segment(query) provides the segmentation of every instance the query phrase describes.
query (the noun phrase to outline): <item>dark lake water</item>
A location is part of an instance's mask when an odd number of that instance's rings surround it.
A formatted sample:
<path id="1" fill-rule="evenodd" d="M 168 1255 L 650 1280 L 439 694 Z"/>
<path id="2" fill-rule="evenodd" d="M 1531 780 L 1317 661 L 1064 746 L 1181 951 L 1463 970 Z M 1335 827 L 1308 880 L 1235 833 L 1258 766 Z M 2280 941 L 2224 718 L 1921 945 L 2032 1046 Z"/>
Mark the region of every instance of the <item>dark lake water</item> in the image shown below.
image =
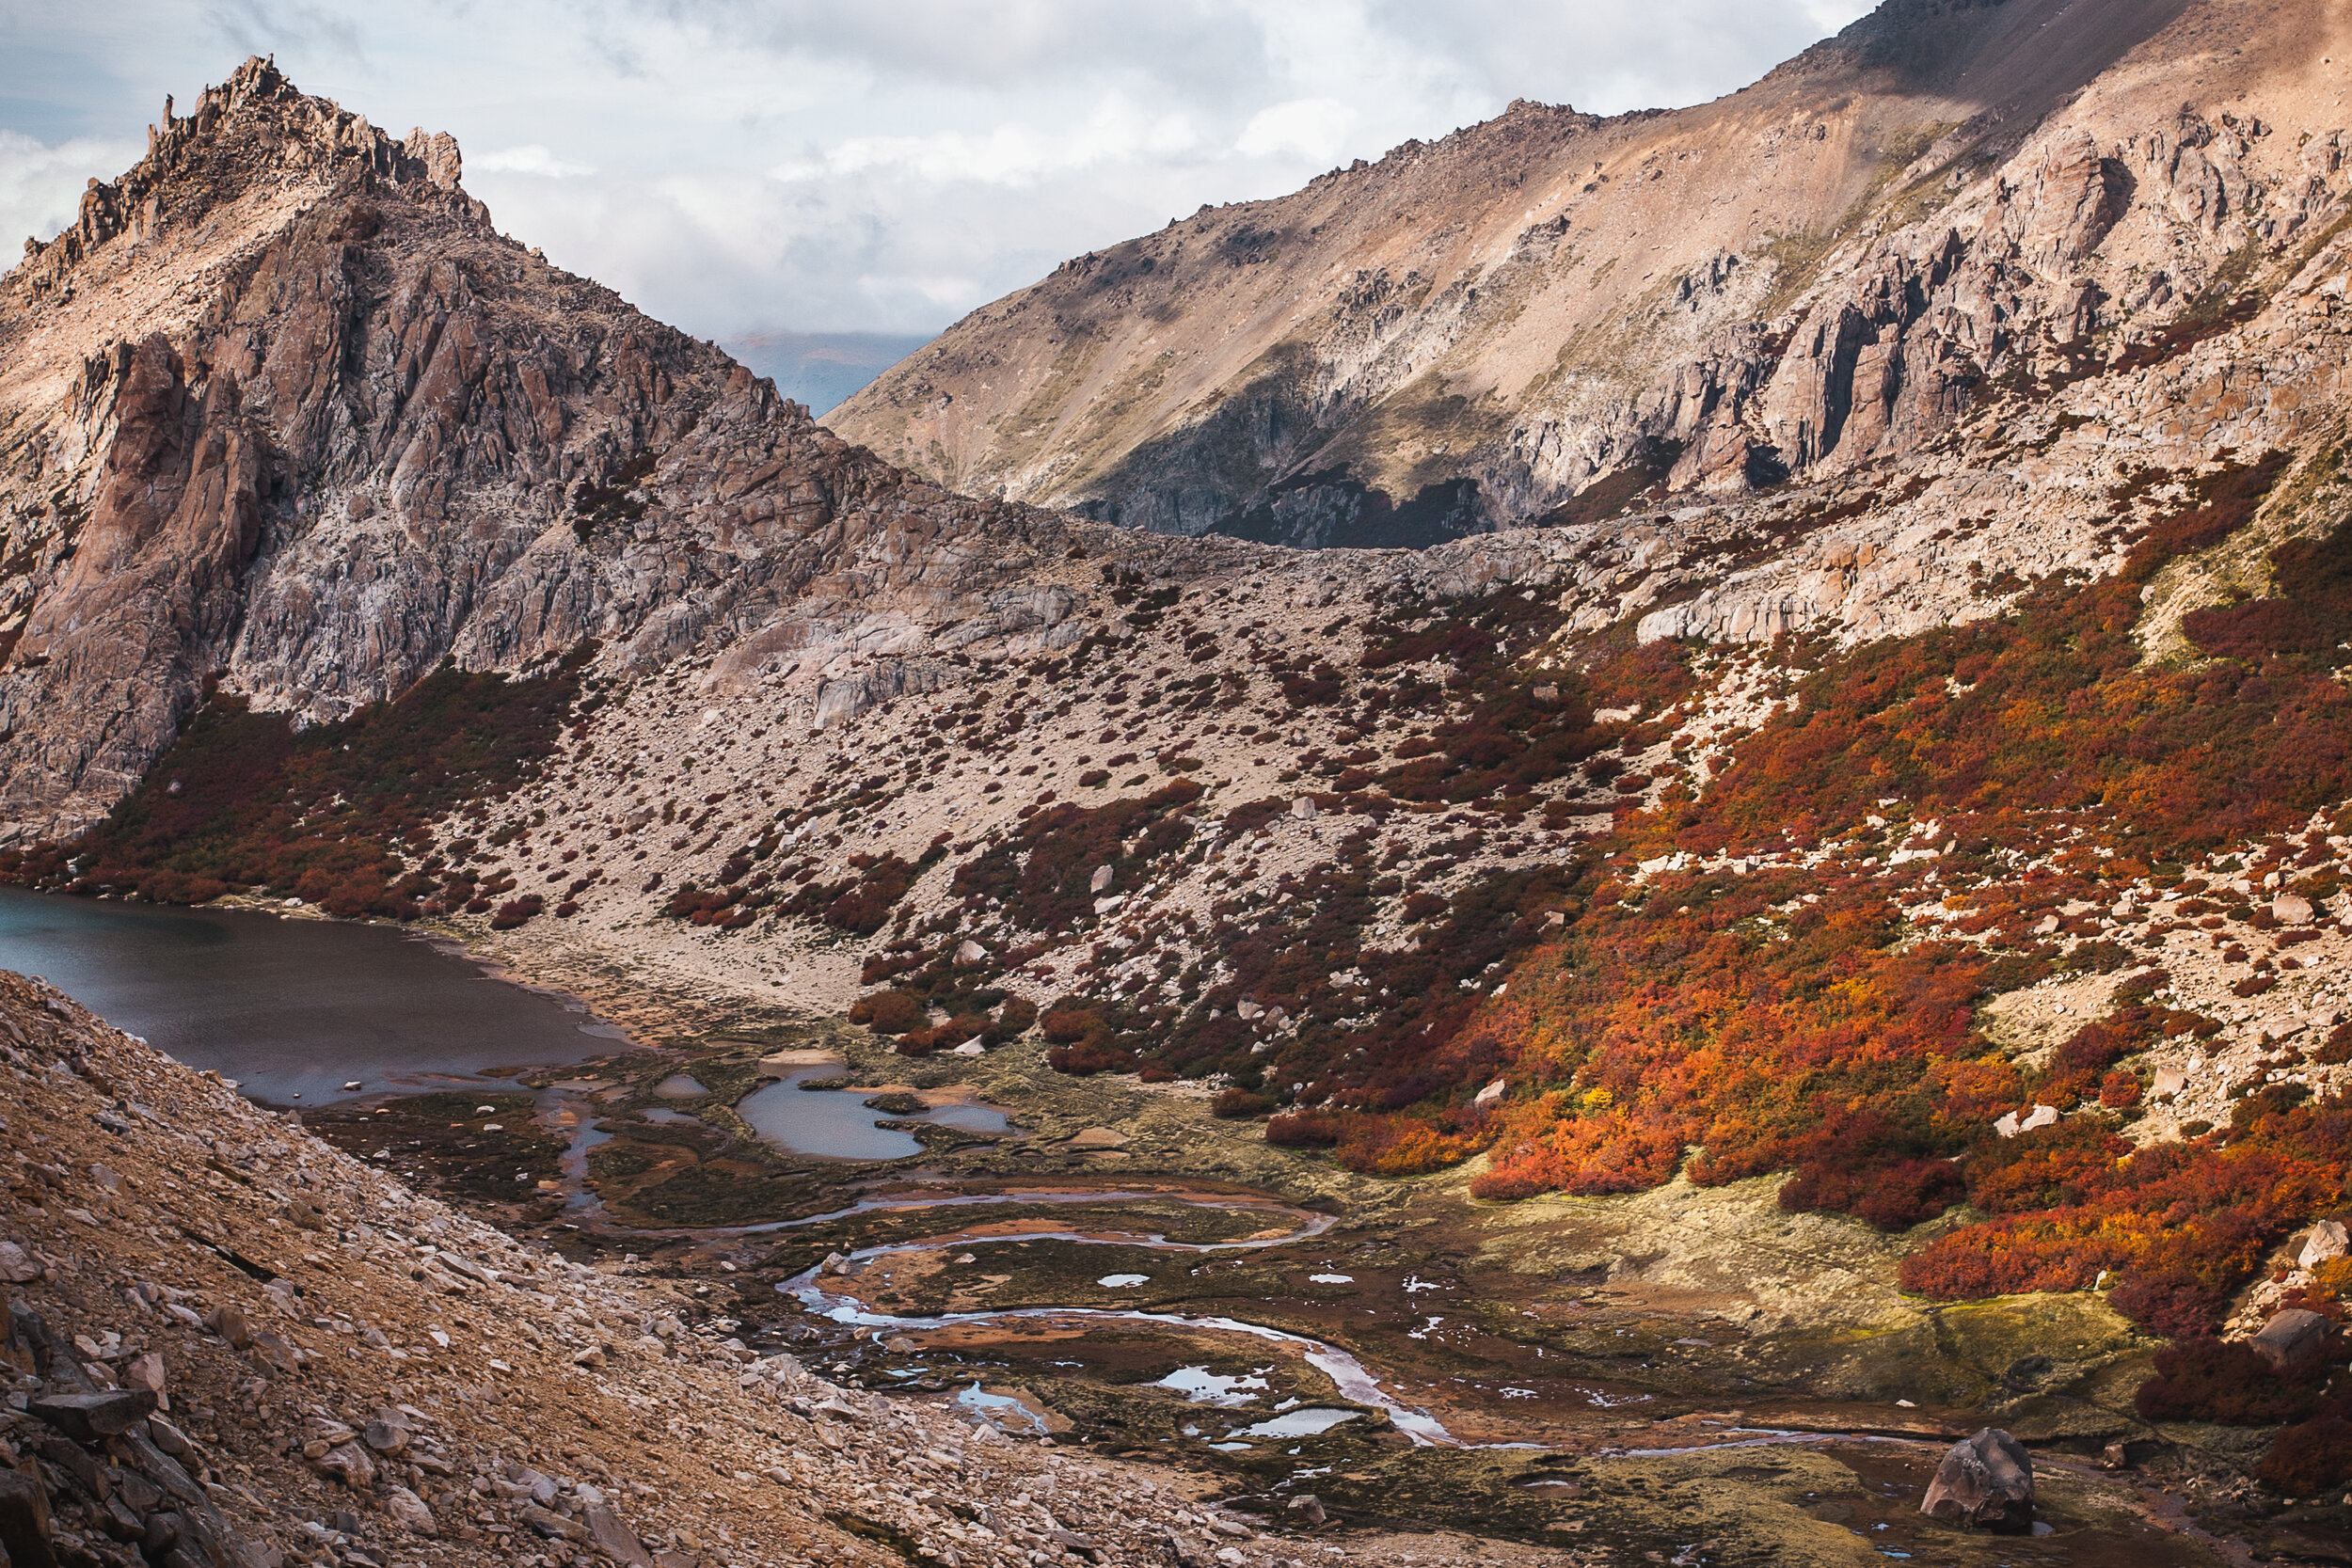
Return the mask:
<path id="1" fill-rule="evenodd" d="M 406 1092 L 485 1082 L 473 1075 L 489 1068 L 567 1064 L 612 1050 L 625 1041 L 621 1032 L 556 999 L 490 977 L 470 962 L 392 927 L 278 918 L 258 912 L 131 905 L 0 888 L 0 968 L 43 976 L 101 1016 L 189 1065 L 238 1079 L 249 1096 L 272 1104 L 316 1104 L 344 1097 L 341 1085 L 357 1078 L 366 1093 Z"/>

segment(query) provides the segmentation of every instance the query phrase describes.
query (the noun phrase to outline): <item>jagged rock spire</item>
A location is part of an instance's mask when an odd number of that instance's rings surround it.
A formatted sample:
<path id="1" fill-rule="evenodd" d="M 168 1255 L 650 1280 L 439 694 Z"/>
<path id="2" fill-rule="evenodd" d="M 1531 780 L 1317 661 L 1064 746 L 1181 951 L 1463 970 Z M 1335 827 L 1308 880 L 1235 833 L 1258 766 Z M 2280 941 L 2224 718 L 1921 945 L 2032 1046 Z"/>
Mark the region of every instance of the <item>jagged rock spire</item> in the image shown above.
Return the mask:
<path id="1" fill-rule="evenodd" d="M 37 296 L 60 285 L 66 273 L 119 234 L 146 240 L 175 216 L 193 217 L 243 186 L 236 174 L 299 172 L 330 183 L 348 179 L 419 182 L 446 192 L 460 193 L 461 152 L 453 135 L 416 129 L 401 142 L 329 100 L 301 93 L 266 57 L 250 56 L 220 85 L 207 87 L 188 117 L 175 115 L 175 100 L 167 94 L 160 122 L 148 128 L 148 151 L 140 162 L 115 182 L 89 181 L 75 222 L 48 243 L 27 238 L 24 261 L 11 277 Z M 205 167 L 201 181 L 174 180 L 199 164 L 218 164 L 225 152 L 231 169 Z M 469 201 L 486 225 L 487 213 Z"/>

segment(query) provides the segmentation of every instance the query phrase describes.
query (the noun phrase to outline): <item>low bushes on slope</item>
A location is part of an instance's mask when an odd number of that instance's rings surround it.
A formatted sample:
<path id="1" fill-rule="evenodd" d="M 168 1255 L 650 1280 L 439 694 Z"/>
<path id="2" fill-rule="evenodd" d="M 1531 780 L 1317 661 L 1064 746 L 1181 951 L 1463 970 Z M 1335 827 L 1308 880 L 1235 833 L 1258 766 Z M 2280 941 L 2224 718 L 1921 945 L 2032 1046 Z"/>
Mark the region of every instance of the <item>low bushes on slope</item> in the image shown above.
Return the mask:
<path id="1" fill-rule="evenodd" d="M 2352 1176 L 2352 1123 L 2341 1108 L 2250 1098 L 2228 1130 L 2128 1157 L 2094 1121 L 2006 1142 L 1989 1136 L 1992 1118 L 2026 1102 L 2134 1104 L 2140 1085 L 2125 1063 L 2169 1034 L 2210 1032 L 2210 1022 L 2153 1006 L 2147 981 L 2063 1044 L 2032 1081 L 1987 1050 L 1972 1016 L 1979 995 L 2027 982 L 2058 963 L 2114 969 L 2130 959 L 2115 943 L 2089 939 L 2066 950 L 2032 927 L 2066 899 L 2112 903 L 2106 885 L 2147 878 L 2160 863 L 2288 831 L 2352 796 L 2352 696 L 2334 676 L 2352 598 L 2352 527 L 2277 552 L 2274 597 L 2189 618 L 2188 632 L 2214 657 L 2178 666 L 2146 665 L 2134 636 L 2142 585 L 2169 558 L 2224 539 L 2249 520 L 2285 465 L 2275 457 L 2196 480 L 2185 501 L 2146 530 L 2117 579 L 2043 586 L 2006 617 L 1822 656 L 1788 705 L 1739 743 L 1702 796 L 1677 785 L 1656 810 L 1621 818 L 1617 860 L 1830 850 L 1814 867 L 1652 875 L 1644 885 L 1597 874 L 1574 889 L 1591 908 L 1513 974 L 1507 998 L 1481 1006 L 1414 1111 L 1442 1155 L 1493 1148 L 1475 1190 L 1493 1197 L 1649 1186 L 1684 1167 L 1700 1182 L 1793 1168 L 1784 1204 L 1851 1212 L 1898 1229 L 1967 1198 L 1994 1218 L 1942 1238 L 1907 1265 L 1912 1288 L 1947 1296 L 2088 1286 L 2105 1270 L 2122 1279 L 2118 1306 L 2170 1334 L 2210 1327 L 2217 1305 L 2278 1234 Z M 1442 1142 L 1456 1097 L 1490 1071 L 1526 1086 L 1469 1141 Z M 1371 1136 L 1330 1116 L 1279 1124 L 1277 1136 L 1344 1148 Z M 1923 939 L 1905 911 L 1933 897 L 1952 908 L 1956 940 Z M 1893 863 L 1903 822 L 1933 824 L 1940 859 Z"/>
<path id="2" fill-rule="evenodd" d="M 431 876 L 405 875 L 391 847 L 421 835 L 428 819 L 466 804 L 503 798 L 555 754 L 593 644 L 583 644 L 544 678 L 517 679 L 445 665 L 392 702 L 373 704 L 346 720 L 296 730 L 289 715 L 256 713 L 235 696 L 215 692 L 136 791 L 120 801 L 105 821 L 68 844 L 0 857 L 0 877 L 80 893 L 135 893 L 158 902 L 195 903 L 241 887 L 302 897 L 338 915 L 409 918 L 438 885 Z"/>

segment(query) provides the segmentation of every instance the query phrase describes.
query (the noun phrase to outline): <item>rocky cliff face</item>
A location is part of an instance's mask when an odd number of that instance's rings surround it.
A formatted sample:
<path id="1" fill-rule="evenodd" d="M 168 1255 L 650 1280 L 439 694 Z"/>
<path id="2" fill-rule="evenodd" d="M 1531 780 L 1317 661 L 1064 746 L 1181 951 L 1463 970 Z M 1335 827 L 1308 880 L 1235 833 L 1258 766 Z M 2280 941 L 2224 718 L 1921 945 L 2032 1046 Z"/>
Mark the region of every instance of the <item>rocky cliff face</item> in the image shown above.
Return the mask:
<path id="1" fill-rule="evenodd" d="M 1218 209 L 1092 256 L 977 312 L 835 412 L 835 428 L 941 483 L 1176 533 L 1221 531 L 1293 545 L 1425 543 L 1479 529 L 1617 512 L 1641 492 L 1732 496 L 1925 452 L 2008 386 L 2086 374 L 2210 325 L 2259 268 L 2309 243 L 2342 191 L 2341 14 L 2319 2 L 1890 4 L 1741 93 L 1690 110 L 1601 119 L 1522 103 L 1496 120 L 1323 177 L 1291 198 Z"/>
<path id="2" fill-rule="evenodd" d="M 399 142 L 251 60 L 183 119 L 167 113 L 146 159 L 116 184 L 92 187 L 78 226 L 29 254 L 0 286 L 0 513 L 8 535 L 0 579 L 0 817 L 13 832 L 54 833 L 99 816 L 142 774 L 212 684 L 316 720 L 397 694 L 446 657 L 470 668 L 517 669 L 599 638 L 614 669 L 654 666 L 714 634 L 746 635 L 790 608 L 838 631 L 872 594 L 901 591 L 945 603 L 998 580 L 1006 562 L 976 537 L 1019 538 L 1034 521 L 1014 509 L 951 499 L 845 446 L 715 349 L 642 317 L 607 290 L 560 273 L 493 230 L 486 210 L 462 193 L 454 142 L 418 134 Z"/>

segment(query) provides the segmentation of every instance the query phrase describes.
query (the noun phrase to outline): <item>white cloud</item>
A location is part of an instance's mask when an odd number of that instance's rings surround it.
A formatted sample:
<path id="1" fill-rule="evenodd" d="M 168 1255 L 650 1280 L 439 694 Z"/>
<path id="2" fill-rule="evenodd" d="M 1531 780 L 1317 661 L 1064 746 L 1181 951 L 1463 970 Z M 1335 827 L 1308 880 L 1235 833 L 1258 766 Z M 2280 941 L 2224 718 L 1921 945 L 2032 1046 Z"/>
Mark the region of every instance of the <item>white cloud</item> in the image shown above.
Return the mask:
<path id="1" fill-rule="evenodd" d="M 546 145 L 529 144 L 505 149 L 481 155 L 467 154 L 466 161 L 469 171 L 520 174 L 555 179 L 576 178 L 596 174 L 595 166 L 560 159 Z"/>
<path id="2" fill-rule="evenodd" d="M 11 247 L 8 253 L 0 253 L 0 270 L 14 262 L 13 246 L 21 236 L 47 241 L 79 217 L 81 195 L 90 178 L 113 178 L 143 150 L 126 142 L 98 138 L 76 138 L 52 148 L 18 132 L 0 129 L 0 244 Z"/>
<path id="3" fill-rule="evenodd" d="M 1322 97 L 1295 100 L 1265 108 L 1252 117 L 1234 144 L 1236 153 L 1252 158 L 1291 155 L 1320 163 L 1335 158 L 1345 144 L 1346 134 L 1358 117 L 1350 106 L 1334 99 Z"/>
<path id="4" fill-rule="evenodd" d="M 1182 114 L 1149 117 L 1115 95 L 1103 101 L 1083 124 L 1057 126 L 1000 124 L 979 133 L 953 130 L 924 135 L 893 135 L 847 138 L 774 167 L 771 177 L 789 182 L 849 179 L 887 171 L 936 183 L 969 182 L 993 185 L 1022 185 L 1045 178 L 1105 165 L 1161 160 L 1189 151 L 1200 140 Z"/>
<path id="5" fill-rule="evenodd" d="M 1049 271 L 1062 259 L 1153 229 L 1201 205 L 1279 195 L 1329 167 L 1488 117 L 1520 96 L 1605 112 L 1701 100 L 1734 88 L 1867 8 L 1869 0 L 416 0 L 391 13 L 374 0 L 0 0 L 0 221 L 48 233 L 72 217 L 84 178 L 120 172 L 166 91 L 186 103 L 248 50 L 271 50 L 294 81 L 389 126 L 449 129 L 469 150 L 465 179 L 505 230 L 692 333 L 726 339 L 756 329 L 917 334 Z"/>

